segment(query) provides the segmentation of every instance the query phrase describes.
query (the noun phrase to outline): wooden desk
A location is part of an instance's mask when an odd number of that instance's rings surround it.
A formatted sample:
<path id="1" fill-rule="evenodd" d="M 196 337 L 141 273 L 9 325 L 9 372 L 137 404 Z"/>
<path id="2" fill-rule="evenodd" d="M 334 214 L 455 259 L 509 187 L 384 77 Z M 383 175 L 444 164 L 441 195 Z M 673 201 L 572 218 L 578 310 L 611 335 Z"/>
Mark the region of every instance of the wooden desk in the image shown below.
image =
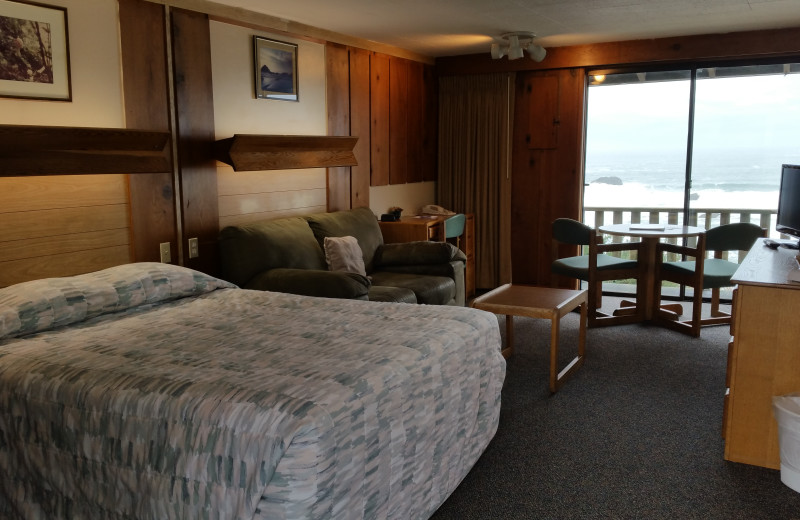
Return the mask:
<path id="1" fill-rule="evenodd" d="M 797 314 L 800 309 L 800 283 L 787 281 L 787 273 L 798 268 L 795 256 L 798 252 L 780 248 L 775 251 L 762 245 L 764 240 L 758 238 L 731 280 L 739 285 L 734 294 L 733 317 L 731 325 L 732 341 L 729 345 L 727 380 L 728 392 L 725 397 L 723 411 L 723 433 L 725 440 L 725 459 L 774 469 L 780 469 L 780 455 L 776 422 L 772 409 L 772 397 L 800 391 L 800 321 Z"/>
<path id="2" fill-rule="evenodd" d="M 651 320 L 660 307 L 660 300 L 661 288 L 656 286 L 656 278 L 655 273 L 657 244 L 661 238 L 681 238 L 698 236 L 706 232 L 702 227 L 685 226 L 665 224 L 663 229 L 631 229 L 631 224 L 617 224 L 601 226 L 597 229 L 602 233 L 620 236 L 628 236 L 641 238 L 644 246 L 643 258 L 637 259 L 645 264 L 646 268 L 644 313 L 646 322 Z"/>
<path id="3" fill-rule="evenodd" d="M 430 240 L 445 241 L 444 222 L 449 217 L 445 216 L 422 217 L 406 216 L 395 222 L 379 222 L 381 230 L 385 243 L 393 243 Z M 474 214 L 466 214 L 466 220 L 464 232 L 461 238 L 460 246 L 467 258 L 465 269 L 465 290 L 467 299 L 473 297 L 475 293 L 475 263 Z"/>
<path id="4" fill-rule="evenodd" d="M 550 371 L 549 384 L 551 393 L 555 393 L 569 376 L 584 363 L 587 315 L 587 291 L 511 284 L 505 284 L 475 299 L 472 305 L 475 308 L 498 314 L 506 314 L 506 348 L 502 350 L 503 357 L 509 358 L 513 352 L 513 316 L 519 316 L 551 320 L 550 359 Z M 560 318 L 580 306 L 580 319 L 578 353 L 562 371 L 558 372 L 558 348 L 560 324 Z"/>

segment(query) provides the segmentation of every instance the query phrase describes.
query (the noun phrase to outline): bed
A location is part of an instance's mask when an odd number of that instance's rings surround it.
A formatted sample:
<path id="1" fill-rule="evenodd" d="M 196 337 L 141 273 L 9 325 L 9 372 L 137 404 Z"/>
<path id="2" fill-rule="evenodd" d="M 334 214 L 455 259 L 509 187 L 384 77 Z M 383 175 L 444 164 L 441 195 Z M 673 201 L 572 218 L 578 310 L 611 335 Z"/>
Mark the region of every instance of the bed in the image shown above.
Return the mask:
<path id="1" fill-rule="evenodd" d="M 133 263 L 75 277 L 38 280 L 0 289 L 0 518 L 200 519 L 307 518 L 428 518 L 464 478 L 496 433 L 505 368 L 496 316 L 475 309 L 326 299 L 247 290 L 190 269 L 158 263 Z"/>

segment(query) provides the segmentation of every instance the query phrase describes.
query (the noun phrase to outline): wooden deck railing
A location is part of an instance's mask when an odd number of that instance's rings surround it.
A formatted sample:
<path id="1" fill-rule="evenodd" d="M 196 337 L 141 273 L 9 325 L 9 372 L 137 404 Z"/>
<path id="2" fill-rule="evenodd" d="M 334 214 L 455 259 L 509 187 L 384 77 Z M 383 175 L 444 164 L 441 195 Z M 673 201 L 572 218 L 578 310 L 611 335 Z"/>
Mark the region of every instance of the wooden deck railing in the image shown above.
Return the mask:
<path id="1" fill-rule="evenodd" d="M 683 223 L 683 208 L 645 207 L 628 208 L 612 207 L 584 207 L 584 223 L 593 227 L 609 224 L 640 223 L 679 225 Z M 701 227 L 708 229 L 720 225 L 739 222 L 750 222 L 755 223 L 767 230 L 769 234 L 777 236 L 774 227 L 775 210 L 751 209 L 705 208 L 692 208 L 690 212 L 688 225 Z M 607 240 L 618 242 L 630 240 L 626 237 L 614 236 L 608 236 Z M 740 256 L 733 253 L 730 258 L 733 262 L 739 260 Z M 693 245 L 696 239 L 689 239 L 689 245 Z"/>

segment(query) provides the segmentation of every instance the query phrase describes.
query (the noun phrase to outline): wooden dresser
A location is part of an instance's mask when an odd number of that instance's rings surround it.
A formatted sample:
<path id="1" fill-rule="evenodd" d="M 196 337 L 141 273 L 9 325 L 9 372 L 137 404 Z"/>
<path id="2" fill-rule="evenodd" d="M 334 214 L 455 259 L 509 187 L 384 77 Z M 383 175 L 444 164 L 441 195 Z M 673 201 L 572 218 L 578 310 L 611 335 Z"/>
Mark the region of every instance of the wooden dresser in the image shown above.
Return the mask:
<path id="1" fill-rule="evenodd" d="M 732 340 L 729 346 L 727 377 L 728 391 L 725 397 L 723 433 L 725 440 L 725 459 L 774 469 L 780 469 L 780 456 L 777 432 L 777 424 L 772 411 L 772 397 L 800 391 L 800 283 L 787 281 L 787 273 L 797 268 L 794 251 L 781 248 L 773 250 L 763 246 L 763 239 L 758 239 L 733 277 L 738 286 L 734 294 L 733 317 L 731 326 Z"/>
<path id="2" fill-rule="evenodd" d="M 444 241 L 444 222 L 448 217 L 444 216 L 422 217 L 406 216 L 395 222 L 379 222 L 385 243 L 392 243 L 429 240 L 438 241 Z M 473 214 L 466 214 L 465 229 L 460 241 L 460 248 L 465 254 L 467 258 L 465 269 L 465 287 L 466 297 L 471 299 L 475 294 L 475 231 Z"/>

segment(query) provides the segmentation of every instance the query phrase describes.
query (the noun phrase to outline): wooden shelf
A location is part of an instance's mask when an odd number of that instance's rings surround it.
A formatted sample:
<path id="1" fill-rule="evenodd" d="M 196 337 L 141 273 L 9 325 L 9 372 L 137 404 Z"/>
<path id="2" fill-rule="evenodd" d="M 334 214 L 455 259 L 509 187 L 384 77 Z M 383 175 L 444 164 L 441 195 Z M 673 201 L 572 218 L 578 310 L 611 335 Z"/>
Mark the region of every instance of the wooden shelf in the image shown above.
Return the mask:
<path id="1" fill-rule="evenodd" d="M 163 173 L 172 171 L 169 146 L 169 133 L 115 128 L 94 128 L 0 125 L 0 176 L 9 177 L 54 175 L 127 173 Z"/>
<path id="2" fill-rule="evenodd" d="M 311 136 L 289 135 L 257 135 L 237 134 L 230 138 L 216 141 L 215 146 L 215 158 L 233 167 L 234 171 L 250 171 L 344 166 L 357 166 L 353 150 L 358 138 L 349 136 Z"/>

